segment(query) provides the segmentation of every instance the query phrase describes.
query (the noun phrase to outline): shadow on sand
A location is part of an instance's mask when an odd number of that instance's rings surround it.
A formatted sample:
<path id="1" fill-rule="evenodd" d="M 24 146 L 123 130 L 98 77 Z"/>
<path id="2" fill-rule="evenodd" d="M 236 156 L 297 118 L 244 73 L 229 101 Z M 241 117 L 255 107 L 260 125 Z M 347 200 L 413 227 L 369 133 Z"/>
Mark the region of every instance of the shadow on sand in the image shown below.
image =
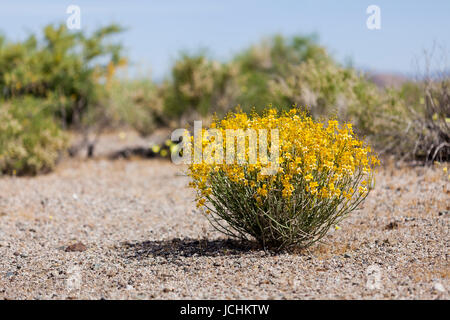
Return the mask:
<path id="1" fill-rule="evenodd" d="M 127 242 L 122 244 L 124 245 L 126 251 L 125 256 L 128 258 L 142 259 L 148 257 L 155 257 L 176 258 L 183 257 L 206 256 L 214 257 L 215 256 L 234 255 L 247 254 L 253 252 L 262 250 L 257 243 L 246 241 L 241 241 L 229 239 L 220 239 L 214 240 L 200 239 L 202 240 L 189 238 L 181 239 L 176 238 L 171 240 L 153 241 L 149 241 L 134 243 Z"/>

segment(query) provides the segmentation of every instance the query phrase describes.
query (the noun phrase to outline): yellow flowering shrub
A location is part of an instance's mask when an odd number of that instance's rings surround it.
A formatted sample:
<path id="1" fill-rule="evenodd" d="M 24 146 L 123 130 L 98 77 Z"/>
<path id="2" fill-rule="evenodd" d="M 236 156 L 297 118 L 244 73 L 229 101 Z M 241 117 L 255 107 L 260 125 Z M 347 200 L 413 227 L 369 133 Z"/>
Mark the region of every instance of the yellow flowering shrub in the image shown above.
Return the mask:
<path id="1" fill-rule="evenodd" d="M 379 162 L 369 147 L 355 137 L 350 123 L 341 125 L 335 120 L 331 120 L 326 123 L 315 121 L 297 109 L 293 108 L 280 114 L 274 109 L 268 109 L 261 115 L 254 113 L 249 116 L 242 112 L 229 113 L 224 119 L 214 121 L 209 130 L 204 129 L 201 137 L 202 161 L 195 161 L 188 166 L 188 172 L 192 180 L 190 185 L 197 190 L 197 206 L 203 208 L 214 227 L 228 235 L 256 239 L 265 247 L 276 249 L 308 246 L 319 240 L 326 234 L 330 227 L 334 226 L 365 199 L 373 185 L 373 169 Z M 229 129 L 238 130 L 236 142 L 243 138 L 245 146 L 244 152 L 237 152 L 236 161 L 228 161 L 229 149 L 236 147 L 235 140 L 223 139 L 218 144 L 224 147 L 221 155 L 216 148 L 211 148 L 212 143 L 217 143 L 217 131 L 225 138 Z M 267 146 L 247 133 L 252 131 L 257 132 L 267 132 Z M 253 162 L 254 154 L 251 147 L 257 140 L 260 153 Z M 267 148 L 266 152 L 261 152 L 261 147 Z M 276 130 L 278 140 L 273 139 Z M 208 133 L 214 128 L 215 134 Z M 271 153 L 275 147 L 278 151 Z"/>

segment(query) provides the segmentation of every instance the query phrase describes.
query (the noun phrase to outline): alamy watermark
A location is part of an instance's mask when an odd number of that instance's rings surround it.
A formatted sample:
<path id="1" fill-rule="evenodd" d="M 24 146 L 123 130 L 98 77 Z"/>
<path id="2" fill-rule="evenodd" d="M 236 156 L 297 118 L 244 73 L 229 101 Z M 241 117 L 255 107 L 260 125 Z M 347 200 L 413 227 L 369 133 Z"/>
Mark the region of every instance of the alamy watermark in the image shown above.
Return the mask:
<path id="1" fill-rule="evenodd" d="M 280 152 L 279 133 L 278 129 L 259 129 L 257 130 L 249 128 L 245 130 L 241 129 L 225 129 L 225 137 L 221 130 L 213 128 L 203 130 L 202 121 L 194 121 L 194 133 L 193 140 L 189 131 L 185 129 L 177 129 L 172 132 L 171 140 L 175 142 L 179 142 L 179 147 L 171 152 L 172 162 L 176 164 L 199 164 L 203 163 L 210 164 L 232 164 L 236 163 L 241 165 L 246 164 L 252 165 L 259 163 L 264 166 L 261 170 L 261 174 L 266 175 L 271 175 L 277 173 L 279 166 L 279 156 Z"/>
<path id="2" fill-rule="evenodd" d="M 80 30 L 81 28 L 81 10 L 79 6 L 77 5 L 69 5 L 66 10 L 66 13 L 71 15 L 67 18 L 66 23 L 68 29 L 72 30 L 77 29 L 75 30 Z"/>
<path id="3" fill-rule="evenodd" d="M 381 29 L 381 10 L 379 6 L 375 5 L 369 5 L 366 10 L 366 13 L 370 15 L 367 19 L 366 21 L 366 25 L 369 30 L 377 30 Z"/>
<path id="4" fill-rule="evenodd" d="M 366 275 L 367 279 L 366 284 L 366 288 L 370 290 L 378 290 L 382 289 L 382 271 L 380 267 L 376 265 L 370 265 L 366 270 Z"/>
<path id="5" fill-rule="evenodd" d="M 82 275 L 79 266 L 75 265 L 73 265 L 68 268 L 66 272 L 67 276 L 66 283 L 67 288 L 71 291 L 73 290 L 77 290 L 81 289 L 82 283 Z"/>

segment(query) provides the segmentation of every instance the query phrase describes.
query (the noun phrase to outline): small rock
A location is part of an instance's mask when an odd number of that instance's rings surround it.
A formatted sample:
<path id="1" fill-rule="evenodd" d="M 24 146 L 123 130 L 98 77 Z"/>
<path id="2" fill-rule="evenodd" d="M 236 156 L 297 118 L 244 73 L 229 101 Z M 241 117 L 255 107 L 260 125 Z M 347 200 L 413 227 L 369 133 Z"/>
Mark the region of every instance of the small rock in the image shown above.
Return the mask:
<path id="1" fill-rule="evenodd" d="M 66 247 L 65 250 L 67 252 L 82 252 L 88 249 L 87 248 L 82 242 L 78 242 L 78 243 L 73 244 Z"/>
<path id="2" fill-rule="evenodd" d="M 443 216 L 449 214 L 450 212 L 449 210 L 445 210 L 447 211 L 441 211 L 439 212 L 439 216 Z"/>
<path id="3" fill-rule="evenodd" d="M 345 255 L 344 253 L 344 258 L 351 258 L 351 255 L 346 253 Z"/>
<path id="4" fill-rule="evenodd" d="M 398 223 L 394 221 L 395 222 L 392 222 L 385 226 L 385 230 L 389 230 L 398 229 L 399 225 Z"/>
<path id="5" fill-rule="evenodd" d="M 17 257 L 23 258 L 27 258 L 28 256 L 29 255 L 18 252 L 14 252 L 13 255 Z"/>
<path id="6" fill-rule="evenodd" d="M 7 278 L 11 277 L 16 275 L 16 272 L 7 272 L 6 275 Z"/>
<path id="7" fill-rule="evenodd" d="M 93 270 L 97 270 L 102 266 L 99 264 L 95 264 L 90 268 Z"/>
<path id="8" fill-rule="evenodd" d="M 434 288 L 436 291 L 443 292 L 444 294 L 445 290 L 444 286 L 440 283 L 435 283 L 434 286 Z"/>

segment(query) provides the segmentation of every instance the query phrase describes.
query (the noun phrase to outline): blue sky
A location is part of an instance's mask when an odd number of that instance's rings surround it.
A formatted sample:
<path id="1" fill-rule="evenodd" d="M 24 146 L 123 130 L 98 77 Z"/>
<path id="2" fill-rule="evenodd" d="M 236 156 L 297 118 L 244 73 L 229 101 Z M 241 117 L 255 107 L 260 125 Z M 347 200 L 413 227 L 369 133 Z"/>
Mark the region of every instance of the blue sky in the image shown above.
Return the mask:
<path id="1" fill-rule="evenodd" d="M 386 0 L 344 0 L 338 1 L 326 0 L 306 1 L 226 0 L 142 1 L 132 0 L 124 1 L 30 0 L 10 1 L 0 0 L 0 30 L 11 40 L 23 39 L 29 32 L 38 32 L 47 23 L 65 22 L 68 16 L 66 9 L 71 3 L 81 7 L 81 27 L 88 32 L 111 22 L 117 22 L 129 29 L 119 37 L 132 61 L 145 75 L 150 71 L 154 78 L 159 79 L 168 74 L 171 64 L 181 50 L 195 51 L 199 48 L 208 48 L 211 56 L 224 61 L 240 50 L 268 36 L 278 33 L 288 35 L 317 33 L 320 43 L 326 46 L 335 58 L 342 62 L 352 59 L 354 65 L 360 68 L 389 72 L 413 74 L 415 70 L 415 59 L 421 56 L 423 50 L 432 47 L 434 41 L 450 50 L 450 0 L 419 1 Z M 366 26 L 366 8 L 373 3 L 381 8 L 381 30 L 369 30 Z"/>

